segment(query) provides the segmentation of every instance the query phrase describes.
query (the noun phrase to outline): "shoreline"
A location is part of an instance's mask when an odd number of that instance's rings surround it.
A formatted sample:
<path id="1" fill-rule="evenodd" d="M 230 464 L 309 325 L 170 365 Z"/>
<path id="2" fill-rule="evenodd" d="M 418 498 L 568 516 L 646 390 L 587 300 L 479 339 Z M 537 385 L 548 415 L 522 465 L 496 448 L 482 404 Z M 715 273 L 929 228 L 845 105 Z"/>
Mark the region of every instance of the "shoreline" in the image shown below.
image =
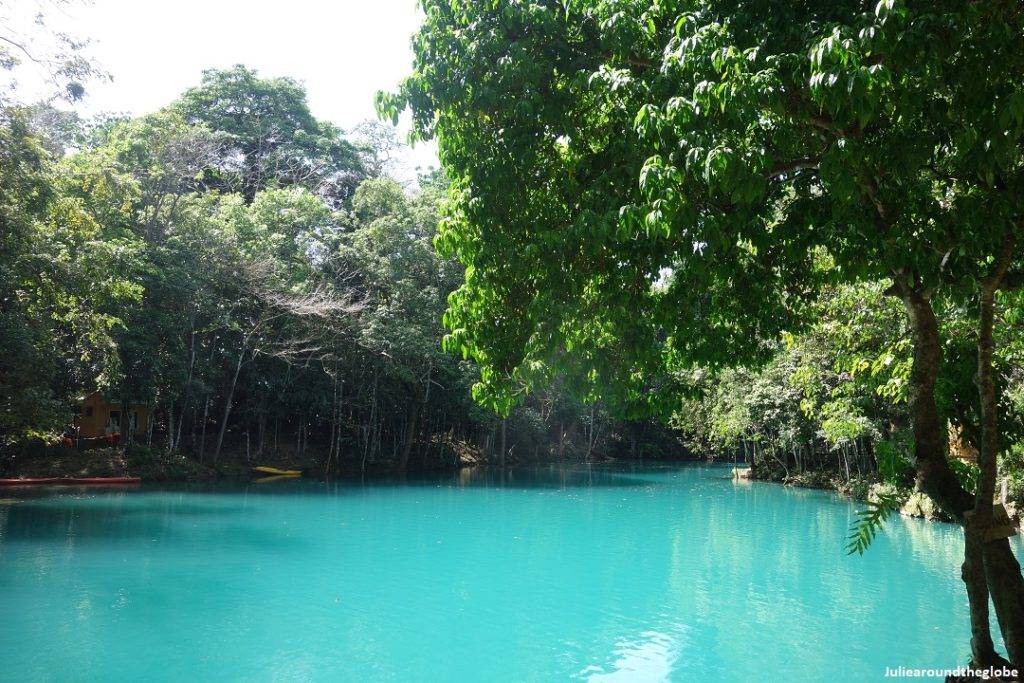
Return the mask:
<path id="1" fill-rule="evenodd" d="M 362 471 L 357 467 L 343 467 L 326 478 L 317 463 L 299 462 L 284 452 L 251 462 L 228 453 L 216 465 L 181 454 L 166 455 L 145 447 L 130 449 L 116 447 L 84 451 L 70 450 L 8 461 L 2 479 L 47 479 L 45 483 L 8 484 L 4 489 L 19 489 L 61 487 L 82 487 L 75 480 L 108 478 L 138 478 L 128 487 L 150 484 L 199 484 L 221 482 L 254 482 L 267 476 L 253 471 L 257 464 L 302 471 L 293 478 L 322 481 L 415 476 L 479 468 L 501 470 L 501 465 L 475 460 L 458 462 L 444 468 L 411 467 L 404 473 L 385 463 L 376 463 Z M 853 475 L 848 481 L 840 470 L 819 470 L 790 474 L 762 468 L 738 467 L 726 461 L 712 459 L 682 458 L 651 460 L 605 459 L 591 461 L 564 460 L 507 464 L 505 470 L 516 467 L 575 464 L 580 465 L 621 464 L 650 465 L 717 464 L 728 467 L 744 481 L 756 481 L 789 487 L 828 491 L 851 500 L 866 503 L 877 502 L 880 493 L 896 493 L 902 502 L 898 511 L 901 516 L 954 524 L 926 494 L 908 489 L 899 490 L 871 475 Z M 1005 502 L 1010 518 L 1019 530 L 1021 521 L 1019 511 L 1013 502 Z"/>
<path id="2" fill-rule="evenodd" d="M 367 463 L 364 469 L 357 463 L 339 463 L 328 477 L 323 470 L 323 464 L 308 458 L 297 458 L 289 451 L 278 451 L 247 459 L 241 454 L 230 452 L 223 454 L 217 463 L 203 461 L 183 453 L 170 454 L 147 446 L 126 447 L 122 446 L 82 450 L 58 446 L 52 446 L 33 452 L 10 457 L 0 470 L 0 479 L 44 479 L 55 480 L 111 477 L 115 478 L 138 477 L 142 484 L 201 483 L 256 480 L 268 475 L 254 471 L 257 466 L 268 466 L 284 470 L 298 470 L 304 478 L 327 480 L 373 477 L 415 476 L 420 474 L 444 472 L 456 473 L 467 468 L 502 469 L 498 463 L 490 463 L 480 457 L 454 459 L 450 461 L 433 462 L 429 466 L 413 461 L 404 473 L 389 461 Z M 608 464 L 661 464 L 706 463 L 704 459 L 687 458 L 634 460 L 610 458 L 602 458 L 588 461 L 571 459 L 509 463 L 505 468 L 567 464 L 593 465 Z"/>
<path id="3" fill-rule="evenodd" d="M 896 494 L 902 502 L 897 511 L 901 516 L 951 524 L 955 524 L 954 520 L 941 511 L 938 505 L 925 493 L 911 489 L 900 489 L 890 484 L 883 483 L 873 476 L 854 475 L 847 481 L 840 471 L 815 471 L 786 476 L 774 471 L 767 472 L 755 470 L 747 478 L 752 481 L 760 481 L 790 487 L 829 491 L 848 499 L 864 503 L 873 503 L 879 500 L 879 494 Z M 1020 516 L 1016 505 L 1010 501 L 1003 503 L 1016 528 L 1020 528 Z"/>

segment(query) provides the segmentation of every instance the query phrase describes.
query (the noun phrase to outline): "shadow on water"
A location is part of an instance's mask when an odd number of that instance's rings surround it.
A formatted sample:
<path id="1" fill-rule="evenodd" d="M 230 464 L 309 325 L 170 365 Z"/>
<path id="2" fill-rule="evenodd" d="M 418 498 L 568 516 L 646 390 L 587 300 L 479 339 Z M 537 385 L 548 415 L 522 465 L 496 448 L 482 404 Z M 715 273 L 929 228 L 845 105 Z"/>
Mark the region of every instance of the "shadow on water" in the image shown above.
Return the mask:
<path id="1" fill-rule="evenodd" d="M 144 491 L 115 493 L 105 492 L 94 496 L 62 495 L 47 498 L 36 495 L 21 499 L 7 499 L 0 509 L 0 541 L 34 541 L 72 540 L 79 542 L 139 541 L 164 542 L 182 534 L 182 527 L 195 527 L 195 523 L 216 525 L 228 542 L 237 545 L 251 545 L 261 550 L 294 546 L 298 541 L 285 533 L 248 524 L 245 516 L 253 510 L 241 505 L 232 504 L 222 505 L 205 503 L 200 496 L 164 497 L 148 500 Z"/>
<path id="2" fill-rule="evenodd" d="M 85 541 L 94 539 L 106 542 L 114 538 L 129 540 L 150 539 L 163 537 L 167 531 L 155 525 L 153 519 L 129 514 L 118 506 L 88 506 L 72 498 L 55 501 L 27 501 L 14 505 L 9 505 L 0 517 L 0 537 L 3 541 L 22 540 L 47 541 L 72 538 Z"/>
<path id="3" fill-rule="evenodd" d="M 178 492 L 192 494 L 266 494 L 270 495 L 321 494 L 337 495 L 372 488 L 416 487 L 546 489 L 648 487 L 663 481 L 664 475 L 686 469 L 708 469 L 707 463 L 679 463 L 654 465 L 621 463 L 528 465 L 515 466 L 503 469 L 481 466 L 464 468 L 455 472 L 411 472 L 405 475 L 383 473 L 339 476 L 326 481 L 318 477 L 295 477 L 263 482 L 252 480 L 224 480 L 209 482 L 146 484 L 138 491 Z M 724 479 L 732 478 L 723 474 Z"/>
<path id="4" fill-rule="evenodd" d="M 721 479 L 731 480 L 730 469 L 722 465 L 682 461 L 666 464 L 647 464 L 625 463 L 525 465 L 503 469 L 481 466 L 464 468 L 455 472 L 417 472 L 404 475 L 388 474 L 341 476 L 326 481 L 316 477 L 293 478 L 263 483 L 254 480 L 236 479 L 202 482 L 148 483 L 133 489 L 72 489 L 48 487 L 15 489 L 9 492 L 8 507 L 17 501 L 22 507 L 33 501 L 53 501 L 55 497 L 72 499 L 115 500 L 122 496 L 138 496 L 156 492 L 165 493 L 229 495 L 278 494 L 340 494 L 365 488 L 388 487 L 425 487 L 544 489 L 648 487 L 663 482 L 666 475 L 686 470 L 722 470 Z M 221 515 L 243 512 L 244 506 L 206 505 L 193 498 L 188 504 L 176 507 L 175 514 L 193 516 Z M 166 500 L 147 504 L 134 500 L 132 507 L 117 511 L 120 515 L 135 514 L 146 515 L 162 511 L 170 504 Z"/>
<path id="5" fill-rule="evenodd" d="M 162 541 L 178 535 L 181 525 L 189 526 L 194 522 L 245 527 L 245 533 L 235 535 L 262 548 L 296 542 L 285 535 L 251 528 L 246 519 L 253 510 L 244 500 L 253 496 L 347 496 L 374 489 L 407 487 L 463 489 L 558 490 L 597 488 L 646 488 L 666 483 L 666 477 L 684 470 L 708 469 L 705 463 L 684 463 L 645 465 L 615 463 L 594 465 L 519 466 L 503 470 L 483 467 L 463 469 L 455 473 L 423 473 L 404 476 L 382 476 L 338 479 L 328 482 L 308 478 L 262 484 L 251 481 L 232 481 L 146 485 L 132 490 L 108 490 L 26 489 L 11 494 L 0 507 L 0 541 L 23 540 L 38 541 L 68 539 L 79 541 L 139 540 Z"/>
<path id="6" fill-rule="evenodd" d="M 547 489 L 594 488 L 625 488 L 648 487 L 663 481 L 663 476 L 684 469 L 707 468 L 705 463 L 685 463 L 681 462 L 665 465 L 629 464 L 625 463 L 528 465 L 514 466 L 505 469 L 480 466 L 464 468 L 454 473 L 416 473 L 403 476 L 382 476 L 370 478 L 340 478 L 330 483 L 337 486 L 376 487 L 399 486 L 477 488 Z"/>
<path id="7" fill-rule="evenodd" d="M 443 477 L 431 476 L 427 474 L 410 475 L 403 478 L 391 478 L 373 482 L 372 485 L 421 486 L 452 486 L 464 488 L 566 489 L 573 488 L 626 488 L 650 485 L 651 481 L 635 476 L 640 470 L 608 466 L 582 466 L 530 466 L 512 467 L 504 469 L 483 467 L 465 468 L 454 474 Z"/>

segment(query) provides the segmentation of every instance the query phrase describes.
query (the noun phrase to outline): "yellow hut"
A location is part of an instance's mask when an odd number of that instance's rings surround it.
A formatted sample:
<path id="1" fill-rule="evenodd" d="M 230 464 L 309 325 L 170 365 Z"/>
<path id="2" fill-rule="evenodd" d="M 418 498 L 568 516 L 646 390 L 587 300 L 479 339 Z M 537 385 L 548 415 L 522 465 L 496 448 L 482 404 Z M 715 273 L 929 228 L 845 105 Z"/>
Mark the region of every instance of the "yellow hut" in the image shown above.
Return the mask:
<path id="1" fill-rule="evenodd" d="M 136 435 L 144 435 L 148 428 L 150 416 L 150 406 L 139 403 L 129 403 L 127 410 L 127 416 L 123 416 L 124 407 L 122 403 L 109 403 L 100 392 L 93 392 L 81 402 L 77 425 L 80 438 L 94 438 L 108 436 L 120 432 L 122 423 Z M 122 422 L 123 417 L 127 417 L 127 422 Z"/>

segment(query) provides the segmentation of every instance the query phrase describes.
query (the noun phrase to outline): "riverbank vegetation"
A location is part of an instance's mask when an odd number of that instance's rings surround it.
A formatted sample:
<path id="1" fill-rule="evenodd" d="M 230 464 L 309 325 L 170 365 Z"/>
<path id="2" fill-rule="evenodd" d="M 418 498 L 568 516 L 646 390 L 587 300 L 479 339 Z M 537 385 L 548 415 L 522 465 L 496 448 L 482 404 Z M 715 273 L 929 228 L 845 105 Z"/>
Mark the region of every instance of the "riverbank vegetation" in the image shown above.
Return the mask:
<path id="1" fill-rule="evenodd" d="M 81 446 L 73 425 L 82 400 L 96 390 L 117 407 L 119 447 L 94 454 L 98 468 L 131 468 L 153 477 L 224 475 L 267 460 L 324 474 L 568 459 L 701 457 L 750 462 L 761 478 L 847 489 L 869 500 L 849 547 L 863 553 L 889 513 L 909 499 L 962 526 L 973 662 L 984 666 L 1003 663 L 990 632 L 991 602 L 1009 661 L 1024 666 L 1024 581 L 997 502 L 1024 499 L 1024 246 L 1024 16 L 1013 3 L 911 2 L 759 3 L 598 1 L 477 3 L 425 0 L 413 74 L 376 104 L 385 118 L 412 111 L 415 139 L 435 138 L 443 166 L 404 186 L 388 174 L 398 143 L 391 127 L 373 122 L 347 132 L 312 115 L 301 83 L 239 67 L 212 71 L 162 109 L 145 116 L 80 119 L 72 105 L 98 73 L 73 42 L 46 60 L 57 96 L 35 104 L 8 88 L 0 96 L 0 451 L 7 472 L 49 472 L 74 460 Z M 141 431 L 129 422 L 129 405 L 145 405 L 151 416 Z M 14 69 L 23 45 L 0 51 L 0 67 Z"/>
<path id="2" fill-rule="evenodd" d="M 971 610 L 973 662 L 982 666 L 1001 663 L 988 627 L 990 598 L 1010 661 L 1024 665 L 1024 581 L 994 501 L 1001 457 L 1011 479 L 1019 424 L 1017 358 L 1024 182 L 1024 16 L 1013 3 L 910 2 L 744 3 L 703 2 L 426 3 L 426 22 L 416 37 L 417 67 L 396 93 L 379 96 L 380 111 L 393 116 L 410 108 L 421 136 L 436 138 L 453 197 L 436 244 L 467 267 L 465 282 L 449 301 L 447 343 L 482 365 L 477 397 L 503 412 L 555 371 L 585 378 L 584 389 L 624 411 L 659 414 L 686 426 L 696 441 L 727 449 L 746 448 L 785 470 L 826 459 L 844 472 L 875 463 L 900 483 L 912 483 L 965 529 L 964 579 Z M 877 501 L 854 533 L 855 549 L 864 549 L 892 504 L 888 496 Z M 950 457 L 950 432 L 977 450 L 976 467 Z"/>
<path id="3" fill-rule="evenodd" d="M 822 470 L 842 481 L 864 476 L 910 488 L 913 484 L 911 419 L 906 401 L 912 360 L 909 335 L 898 301 L 884 294 L 884 282 L 849 287 L 832 287 L 810 310 L 814 321 L 798 334 L 786 335 L 777 343 L 768 362 L 756 368 L 727 368 L 717 372 L 693 371 L 681 373 L 681 381 L 696 390 L 673 416 L 689 448 L 725 459 L 755 462 L 765 478 L 811 483 Z M 943 330 L 949 363 L 939 389 L 939 401 L 949 410 L 947 435 L 952 464 L 968 482 L 977 476 L 977 427 L 972 417 L 975 361 L 969 311 L 951 308 Z M 1020 427 L 1024 418 L 1024 383 L 1019 372 L 1021 364 L 1018 323 L 1021 310 L 1019 297 L 1005 296 L 995 370 L 1003 393 L 1003 431 L 1006 444 L 999 463 L 1004 497 L 1018 504 L 1022 496 L 1019 463 L 1022 451 Z"/>
<path id="4" fill-rule="evenodd" d="M 504 418 L 476 404 L 470 391 L 478 366 L 441 350 L 445 300 L 463 278 L 463 266 L 434 249 L 441 201 L 450 185 L 441 172 L 428 171 L 407 188 L 389 176 L 389 161 L 401 144 L 390 127 L 371 122 L 347 133 L 311 114 L 302 85 L 286 78 L 264 78 L 245 66 L 207 71 L 201 82 L 156 113 L 136 118 L 117 116 L 81 119 L 72 105 L 94 70 L 73 45 L 51 62 L 57 96 L 41 103 L 22 103 L 15 88 L 0 99 L 0 283 L 3 293 L 0 312 L 0 465 L 9 476 L 118 468 L 156 478 L 210 476 L 244 471 L 256 461 L 294 464 L 319 474 L 454 467 L 467 463 L 602 458 L 622 451 L 645 457 L 678 457 L 678 442 L 670 431 L 654 423 L 616 419 L 598 405 L 585 405 L 555 381 Z M 130 453 L 97 459 L 84 456 L 76 425 L 84 397 L 98 390 L 117 416 L 107 427 Z M 151 417 L 142 428 L 130 423 L 129 405 L 145 405 Z M 8 66 L 19 56 L 13 47 L 3 55 Z"/>

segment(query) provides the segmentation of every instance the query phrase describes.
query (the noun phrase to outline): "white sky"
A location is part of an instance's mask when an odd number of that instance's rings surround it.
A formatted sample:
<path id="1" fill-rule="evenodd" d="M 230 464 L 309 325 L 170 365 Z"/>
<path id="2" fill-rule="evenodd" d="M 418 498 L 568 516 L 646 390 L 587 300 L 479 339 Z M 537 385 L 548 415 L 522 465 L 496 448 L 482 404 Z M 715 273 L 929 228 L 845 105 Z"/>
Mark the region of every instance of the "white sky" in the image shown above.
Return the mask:
<path id="1" fill-rule="evenodd" d="M 347 129 L 366 119 L 375 118 L 374 95 L 379 90 L 390 90 L 411 71 L 412 55 L 410 40 L 422 17 L 413 0 L 94 0 L 90 4 L 65 6 L 50 16 L 49 25 L 92 40 L 88 52 L 113 78 L 113 82 L 88 84 L 86 100 L 75 108 L 85 114 L 107 111 L 147 114 L 167 104 L 187 88 L 199 83 L 203 69 L 227 67 L 241 62 L 267 77 L 290 76 L 304 83 L 314 115 Z M 408 153 L 407 167 L 437 165 L 435 145 L 422 143 Z M 403 140 L 407 128 L 400 125 Z"/>

